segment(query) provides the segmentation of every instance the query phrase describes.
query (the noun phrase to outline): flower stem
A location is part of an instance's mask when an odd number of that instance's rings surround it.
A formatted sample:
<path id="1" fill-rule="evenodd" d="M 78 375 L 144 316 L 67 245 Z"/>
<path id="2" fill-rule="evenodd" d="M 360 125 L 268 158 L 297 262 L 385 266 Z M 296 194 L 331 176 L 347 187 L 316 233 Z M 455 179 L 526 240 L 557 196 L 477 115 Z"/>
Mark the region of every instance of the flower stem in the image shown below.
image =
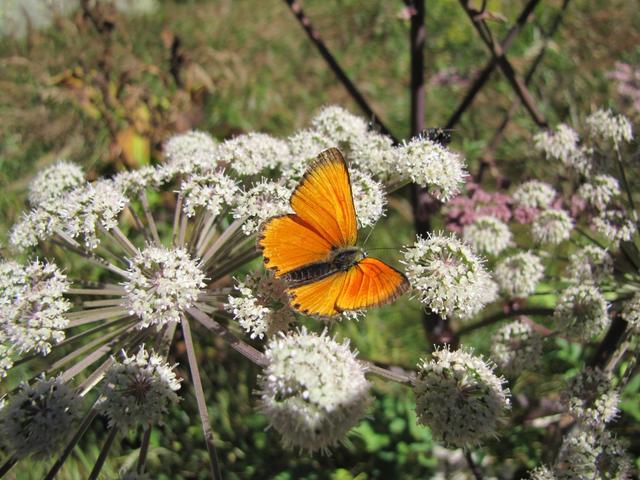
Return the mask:
<path id="1" fill-rule="evenodd" d="M 94 466 L 89 476 L 89 480 L 96 480 L 103 466 L 116 435 L 118 431 L 117 428 L 112 428 L 102 448 Z"/>

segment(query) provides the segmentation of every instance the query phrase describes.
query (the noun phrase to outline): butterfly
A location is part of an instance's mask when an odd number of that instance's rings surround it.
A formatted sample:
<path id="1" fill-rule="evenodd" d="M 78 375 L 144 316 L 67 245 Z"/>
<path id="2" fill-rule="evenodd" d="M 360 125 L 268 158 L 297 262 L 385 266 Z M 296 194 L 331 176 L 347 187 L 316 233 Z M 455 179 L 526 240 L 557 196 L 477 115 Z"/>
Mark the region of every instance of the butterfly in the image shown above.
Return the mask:
<path id="1" fill-rule="evenodd" d="M 330 317 L 345 311 L 358 310 L 392 302 L 409 288 L 409 282 L 403 274 L 380 260 L 369 257 L 357 245 L 357 223 L 348 169 L 341 152 L 335 147 L 322 152 L 310 166 L 291 196 L 290 205 L 295 213 L 272 217 L 262 227 L 258 241 L 258 248 L 262 251 L 266 267 L 275 271 L 275 276 L 286 281 L 291 307 L 305 314 Z"/>

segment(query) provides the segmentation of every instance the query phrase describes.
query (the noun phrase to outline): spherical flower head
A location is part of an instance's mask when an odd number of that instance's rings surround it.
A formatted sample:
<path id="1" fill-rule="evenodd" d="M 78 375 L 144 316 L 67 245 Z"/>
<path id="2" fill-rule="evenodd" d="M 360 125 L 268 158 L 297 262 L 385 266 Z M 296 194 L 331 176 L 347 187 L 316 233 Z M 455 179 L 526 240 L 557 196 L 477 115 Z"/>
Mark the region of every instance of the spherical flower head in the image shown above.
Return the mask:
<path id="1" fill-rule="evenodd" d="M 620 195 L 620 188 L 617 179 L 609 175 L 596 175 L 588 182 L 581 185 L 577 192 L 578 196 L 586 201 L 591 206 L 600 212 L 605 209 L 612 198 Z"/>
<path id="2" fill-rule="evenodd" d="M 261 338 L 265 335 L 270 337 L 277 332 L 284 330 L 295 320 L 295 315 L 289 304 L 289 298 L 286 291 L 287 285 L 280 279 L 276 278 L 272 271 L 256 271 L 246 276 L 241 282 L 237 282 L 235 289 L 239 295 L 230 295 L 224 309 L 233 314 L 234 318 L 239 324 L 252 338 Z"/>
<path id="3" fill-rule="evenodd" d="M 277 183 L 264 180 L 236 196 L 235 207 L 233 211 L 234 218 L 239 219 L 245 219 L 242 228 L 243 232 L 247 235 L 257 233 L 264 222 L 274 216 L 290 212 L 289 199 L 291 195 L 290 189 Z"/>
<path id="4" fill-rule="evenodd" d="M 510 377 L 516 377 L 523 371 L 535 368 L 540 362 L 542 356 L 543 344 L 543 338 L 540 334 L 533 330 L 529 323 L 522 320 L 518 320 L 507 324 L 501 327 L 493 336 L 491 346 L 491 357 L 502 371 Z"/>
<path id="5" fill-rule="evenodd" d="M 396 173 L 399 160 L 399 149 L 393 147 L 393 142 L 389 137 L 374 131 L 369 131 L 361 137 L 358 137 L 351 147 L 349 154 L 350 165 L 354 165 L 360 170 L 368 173 L 374 177 L 381 180 L 388 180 Z"/>
<path id="6" fill-rule="evenodd" d="M 594 245 L 588 245 L 571 254 L 569 258 L 569 264 L 567 268 L 567 275 L 570 281 L 577 284 L 588 283 L 599 285 L 608 280 L 613 276 L 613 260 L 608 251 Z"/>
<path id="7" fill-rule="evenodd" d="M 631 241 L 636 231 L 636 225 L 637 217 L 635 212 L 628 212 L 618 209 L 610 209 L 600 212 L 591 222 L 596 231 L 608 239 L 612 244 L 616 245 L 621 241 Z"/>
<path id="8" fill-rule="evenodd" d="M 386 202 L 386 195 L 383 185 L 376 181 L 367 174 L 355 169 L 351 169 L 350 175 L 352 194 L 358 225 L 361 228 L 375 225 L 384 214 Z"/>
<path id="9" fill-rule="evenodd" d="M 602 333 L 610 323 L 607 313 L 608 305 L 602 293 L 593 285 L 586 284 L 571 286 L 564 291 L 560 297 L 554 311 L 554 317 L 560 330 L 571 339 L 582 341 L 588 340 Z"/>
<path id="10" fill-rule="evenodd" d="M 633 297 L 629 300 L 624 303 L 622 309 L 621 316 L 629 325 L 630 330 L 636 334 L 640 334 L 640 293 L 635 293 Z"/>
<path id="11" fill-rule="evenodd" d="M 617 149 L 624 142 L 630 142 L 633 138 L 632 124 L 628 118 L 623 115 L 616 115 L 610 110 L 599 109 L 586 118 L 586 124 L 591 135 L 597 139 L 611 142 Z"/>
<path id="12" fill-rule="evenodd" d="M 540 209 L 544 209 L 550 206 L 556 195 L 555 189 L 547 183 L 535 180 L 531 180 L 522 184 L 514 191 L 513 196 L 515 203 L 519 206 L 536 208 Z"/>
<path id="13" fill-rule="evenodd" d="M 106 373 L 101 386 L 101 394 L 105 399 L 99 403 L 99 409 L 101 413 L 107 416 L 110 428 L 117 428 L 125 432 L 139 425 L 148 427 L 162 423 L 163 416 L 167 413 L 169 406 L 178 402 L 179 398 L 175 392 L 180 388 L 180 380 L 176 376 L 174 370 L 176 366 L 166 363 L 163 358 L 152 351 L 148 353 L 143 344 L 135 355 L 129 356 L 123 351 L 121 361 L 113 364 Z"/>
<path id="14" fill-rule="evenodd" d="M 418 238 L 414 245 L 405 249 L 403 262 L 406 266 L 406 273 L 414 289 L 419 295 L 421 302 L 443 318 L 452 317 L 465 319 L 473 316 L 487 304 L 495 299 L 495 285 L 484 268 L 482 260 L 473 253 L 471 249 L 452 235 L 436 234 L 426 238 Z"/>
<path id="15" fill-rule="evenodd" d="M 532 234 L 536 242 L 552 245 L 557 245 L 570 237 L 574 222 L 568 213 L 563 210 L 549 209 L 544 211 L 533 220 L 532 227 Z"/>
<path id="16" fill-rule="evenodd" d="M 604 428 L 606 424 L 616 417 L 618 411 L 617 407 L 620 399 L 620 395 L 614 386 L 610 374 L 598 368 L 587 367 L 569 380 L 565 394 L 564 399 L 572 416 L 581 423 L 593 428 Z"/>
<path id="17" fill-rule="evenodd" d="M 486 438 L 494 436 L 507 411 L 510 407 L 509 390 L 504 386 L 505 380 L 496 376 L 491 367 L 482 359 L 465 350 L 450 351 L 448 347 L 434 351 L 431 361 L 421 360 L 418 364 L 418 370 L 414 388 L 418 422 L 429 427 L 435 439 L 453 447 L 461 447 L 478 445 Z"/>
<path id="18" fill-rule="evenodd" d="M 265 353 L 268 363 L 259 379 L 260 393 L 259 409 L 268 419 L 271 426 L 281 434 L 282 442 L 286 448 L 296 448 L 310 452 L 323 451 L 343 440 L 348 431 L 361 420 L 370 404 L 369 384 L 365 377 L 364 367 L 356 358 L 356 354 L 349 349 L 348 340 L 341 344 L 332 339 L 324 331 L 320 336 L 303 329 L 297 332 L 276 337 L 271 340 Z"/>
<path id="19" fill-rule="evenodd" d="M 287 139 L 290 155 L 288 159 L 289 163 L 285 164 L 281 163 L 282 178 L 290 178 L 292 182 L 292 187 L 296 185 L 298 180 L 302 177 L 311 162 L 323 151 L 335 146 L 327 136 L 313 129 L 304 129 L 298 131 Z"/>
<path id="20" fill-rule="evenodd" d="M 47 459 L 56 452 L 68 437 L 74 424 L 80 415 L 81 409 L 80 400 L 73 390 L 59 378 L 46 379 L 42 377 L 31 385 L 22 384 L 20 388 L 0 410 L 0 436 L 1 440 L 12 453 L 21 458 L 32 455 L 39 459 Z"/>
<path id="21" fill-rule="evenodd" d="M 126 292 L 125 305 L 132 315 L 136 315 L 140 318 L 139 329 L 153 325 L 164 325 L 170 322 L 176 322 L 180 320 L 183 311 L 195 303 L 201 291 L 205 286 L 203 273 L 186 250 L 179 248 L 168 249 L 161 247 L 149 246 L 129 260 L 130 264 L 128 271 L 129 279 L 124 285 Z"/>
<path id="22" fill-rule="evenodd" d="M 164 153 L 166 160 L 166 168 L 177 173 L 193 173 L 205 169 L 209 169 L 216 166 L 217 160 L 216 154 L 217 148 L 216 143 L 208 133 L 199 131 L 190 131 L 185 133 L 172 136 L 164 145 Z"/>
<path id="23" fill-rule="evenodd" d="M 85 182 L 84 173 L 81 167 L 74 163 L 62 160 L 58 162 L 54 165 L 43 170 L 32 180 L 29 186 L 28 201 L 33 206 L 38 206 L 51 200 L 57 198 L 79 186 Z"/>
<path id="24" fill-rule="evenodd" d="M 440 144 L 418 136 L 399 148 L 399 155 L 397 169 L 399 174 L 412 179 L 412 181 L 427 189 L 429 193 L 439 200 L 445 202 L 460 192 L 467 174 L 463 160 L 459 156 Z"/>
<path id="25" fill-rule="evenodd" d="M 209 171 L 205 173 L 189 175 L 181 184 L 180 191 L 184 195 L 183 210 L 187 217 L 193 217 L 198 209 L 202 208 L 215 218 L 223 211 L 224 207 L 233 203 L 235 196 L 239 194 L 239 190 L 238 186 L 234 180 L 221 171 Z"/>
<path id="26" fill-rule="evenodd" d="M 534 140 L 535 148 L 544 153 L 548 159 L 558 160 L 567 166 L 572 167 L 578 166 L 576 163 L 582 155 L 578 145 L 579 139 L 578 133 L 566 124 L 559 124 L 556 128 L 555 132 L 549 131 L 540 132 L 534 136 Z"/>
<path id="27" fill-rule="evenodd" d="M 288 164 L 288 158 L 290 154 L 287 142 L 262 133 L 248 133 L 223 142 L 218 149 L 218 157 L 220 161 L 227 165 L 240 175 L 255 175 L 267 169 L 273 169 L 281 164 Z"/>
<path id="28" fill-rule="evenodd" d="M 525 298 L 534 292 L 538 284 L 544 275 L 544 267 L 539 257 L 531 252 L 521 252 L 505 258 L 498 263 L 495 268 L 494 275 L 498 283 L 501 292 L 509 298 Z"/>
<path id="29" fill-rule="evenodd" d="M 167 169 L 150 166 L 145 166 L 135 170 L 124 171 L 117 174 L 113 177 L 114 186 L 118 190 L 122 192 L 126 195 L 139 195 L 148 188 L 157 188 L 171 179 L 168 173 Z"/>
<path id="30" fill-rule="evenodd" d="M 352 114 L 341 107 L 337 106 L 326 106 L 311 120 L 312 128 L 322 135 L 329 139 L 332 146 L 337 147 L 345 152 L 349 152 L 353 144 L 366 135 L 368 127 L 365 121 L 361 118 Z"/>
<path id="31" fill-rule="evenodd" d="M 3 333 L 0 332 L 0 380 L 6 377 L 7 373 L 13 366 L 13 359 L 11 358 L 12 352 L 11 346 L 2 344 L 6 341 Z M 1 408 L 1 402 L 0 405 Z"/>
<path id="32" fill-rule="evenodd" d="M 32 351 L 45 355 L 49 353 L 53 344 L 58 343 L 65 338 L 64 328 L 69 324 L 65 314 L 71 307 L 71 303 L 62 296 L 70 285 L 65 276 L 54 263 L 41 263 L 37 261 L 27 265 L 20 265 L 14 262 L 0 262 L 0 330 L 12 347 L 21 353 Z"/>
<path id="33" fill-rule="evenodd" d="M 482 253 L 492 255 L 497 255 L 504 250 L 511 244 L 512 236 L 508 226 L 504 222 L 494 217 L 486 216 L 482 216 L 475 219 L 473 223 L 463 228 L 463 240 L 467 243 L 476 251 Z"/>

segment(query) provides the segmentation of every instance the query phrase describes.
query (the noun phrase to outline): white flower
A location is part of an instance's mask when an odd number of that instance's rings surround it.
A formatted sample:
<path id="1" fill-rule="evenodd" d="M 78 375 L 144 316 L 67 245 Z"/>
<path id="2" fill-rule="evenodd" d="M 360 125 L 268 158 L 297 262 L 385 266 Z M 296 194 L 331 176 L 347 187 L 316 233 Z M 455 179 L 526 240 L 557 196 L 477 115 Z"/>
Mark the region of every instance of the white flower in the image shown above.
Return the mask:
<path id="1" fill-rule="evenodd" d="M 6 377 L 7 373 L 13 366 L 13 359 L 11 358 L 12 352 L 12 348 L 8 345 L 3 345 L 6 339 L 1 331 L 0 333 L 0 380 Z M 0 400 L 0 411 L 2 404 Z"/>
<path id="2" fill-rule="evenodd" d="M 505 258 L 497 264 L 494 273 L 501 292 L 510 297 L 525 298 L 535 291 L 537 285 L 544 276 L 544 267 L 539 257 L 530 252 L 521 252 Z"/>
<path id="3" fill-rule="evenodd" d="M 281 280 L 274 277 L 273 271 L 257 271 L 246 276 L 242 282 L 237 282 L 235 289 L 240 295 L 228 297 L 228 302 L 225 306 L 226 310 L 233 314 L 234 318 L 245 331 L 253 338 L 261 338 L 265 335 L 270 336 L 279 331 L 285 330 L 295 319 L 295 315 L 289 304 L 289 299 L 286 289 L 287 285 Z"/>
<path id="4" fill-rule="evenodd" d="M 373 131 L 370 131 L 361 137 L 358 137 L 355 142 L 351 147 L 349 158 L 351 165 L 355 165 L 358 170 L 367 172 L 376 178 L 383 180 L 388 180 L 397 170 L 399 162 L 400 150 L 393 146 L 393 142 L 389 137 Z"/>
<path id="5" fill-rule="evenodd" d="M 373 179 L 365 173 L 355 169 L 351 169 L 350 174 L 352 193 L 358 225 L 360 228 L 374 225 L 384 214 L 386 202 L 386 195 L 383 185 Z"/>
<path id="6" fill-rule="evenodd" d="M 277 337 L 271 340 L 265 353 L 268 363 L 259 379 L 260 391 L 259 409 L 268 419 L 271 426 L 281 434 L 284 446 L 288 448 L 294 447 L 312 452 L 319 450 L 324 451 L 342 440 L 350 429 L 360 421 L 371 402 L 369 391 L 370 386 L 364 375 L 364 368 L 350 349 L 347 342 L 340 344 L 327 336 L 325 331 L 319 336 L 303 329 L 299 332 Z"/>
<path id="7" fill-rule="evenodd" d="M 81 167 L 74 163 L 62 160 L 40 172 L 31 182 L 29 186 L 29 193 L 28 197 L 30 205 L 38 206 L 51 200 L 55 199 L 81 185 L 85 182 L 84 173 Z"/>
<path id="8" fill-rule="evenodd" d="M 618 391 L 614 388 L 611 376 L 607 373 L 600 369 L 587 367 L 568 381 L 568 389 L 565 395 L 565 401 L 568 405 L 569 411 L 576 420 L 593 428 L 604 428 L 607 423 L 614 419 L 618 412 L 617 406 L 620 399 Z"/>
<path id="9" fill-rule="evenodd" d="M 495 285 L 484 268 L 481 259 L 474 254 L 469 247 L 465 245 L 452 235 L 436 234 L 425 238 L 418 238 L 414 245 L 405 249 L 403 262 L 406 266 L 406 273 L 414 290 L 418 292 L 422 303 L 442 317 L 470 318 L 478 312 L 488 303 L 494 300 L 496 295 Z"/>
<path id="10" fill-rule="evenodd" d="M 125 307 L 140 318 L 139 329 L 152 325 L 163 325 L 169 322 L 176 322 L 180 320 L 183 311 L 195 303 L 201 291 L 205 287 L 204 275 L 196 263 L 190 256 L 186 250 L 180 248 L 168 249 L 153 246 L 149 246 L 130 260 L 129 272 L 129 281 L 123 284 L 127 294 L 125 298 Z"/>
<path id="11" fill-rule="evenodd" d="M 563 210 L 549 209 L 540 213 L 534 220 L 532 224 L 532 233 L 535 240 L 540 243 L 545 243 L 551 245 L 557 245 L 570 237 L 573 226 L 573 221 L 569 214 Z"/>
<path id="12" fill-rule="evenodd" d="M 595 175 L 590 181 L 581 185 L 577 191 L 578 196 L 587 201 L 589 205 L 600 211 L 604 210 L 611 199 L 621 194 L 618 182 L 614 177 L 607 175 Z"/>
<path id="13" fill-rule="evenodd" d="M 571 282 L 580 284 L 589 282 L 598 285 L 610 279 L 613 274 L 613 260 L 606 250 L 593 245 L 588 245 L 571 254 L 569 258 L 569 264 L 567 268 L 567 273 Z"/>
<path id="14" fill-rule="evenodd" d="M 491 357 L 496 363 L 501 370 L 510 376 L 516 377 L 524 370 L 533 370 L 540 363 L 542 355 L 543 343 L 543 339 L 541 335 L 533 330 L 529 324 L 524 321 L 520 320 L 506 324 L 502 327 L 493 335 L 491 345 Z"/>
<path id="15" fill-rule="evenodd" d="M 538 133 L 534 137 L 535 148 L 543 152 L 548 159 L 557 160 L 561 161 L 567 167 L 573 168 L 582 173 L 586 173 L 590 171 L 591 167 L 591 150 L 578 146 L 579 138 L 577 132 L 567 125 L 563 124 L 559 124 L 556 128 L 556 132 L 547 131 Z"/>
<path id="16" fill-rule="evenodd" d="M 546 466 L 547 465 L 542 465 L 529 472 L 528 480 L 556 480 L 557 478 L 553 470 Z"/>
<path id="17" fill-rule="evenodd" d="M 117 173 L 113 178 L 113 182 L 116 189 L 121 191 L 126 195 L 138 195 L 148 188 L 157 188 L 170 179 L 167 170 L 163 168 L 157 168 L 150 166 L 145 166 L 138 169 Z"/>
<path id="18" fill-rule="evenodd" d="M 602 293 L 593 285 L 586 284 L 571 286 L 564 291 L 560 297 L 554 311 L 554 317 L 558 324 L 559 329 L 572 339 L 585 341 L 602 333 L 610 323 L 607 313 L 608 305 Z"/>
<path id="19" fill-rule="evenodd" d="M 217 144 L 208 133 L 199 131 L 189 131 L 189 132 L 172 136 L 164 145 L 164 152 L 166 159 L 166 165 L 163 167 L 171 172 L 182 173 L 194 173 L 203 170 L 215 168 L 217 160 L 216 154 L 217 150 Z"/>
<path id="20" fill-rule="evenodd" d="M 635 293 L 633 297 L 625 302 L 622 309 L 621 316 L 629 324 L 629 328 L 636 334 L 640 333 L 640 293 Z"/>
<path id="21" fill-rule="evenodd" d="M 236 196 L 236 204 L 233 213 L 234 218 L 239 219 L 245 219 L 242 228 L 243 232 L 248 236 L 258 231 L 262 223 L 274 216 L 290 212 L 289 199 L 291 193 L 290 189 L 276 183 L 264 180 Z"/>
<path id="22" fill-rule="evenodd" d="M 553 201 L 556 195 L 555 189 L 547 183 L 535 180 L 533 180 L 520 184 L 512 195 L 517 205 L 542 209 L 549 207 Z"/>
<path id="23" fill-rule="evenodd" d="M 628 118 L 623 115 L 616 115 L 610 110 L 599 109 L 586 118 L 586 124 L 592 136 L 596 138 L 612 142 L 617 149 L 622 142 L 630 142 L 633 138 L 632 125 Z"/>
<path id="24" fill-rule="evenodd" d="M 101 394 L 105 399 L 98 404 L 101 413 L 108 416 L 110 428 L 118 428 L 125 432 L 139 425 L 150 426 L 162 423 L 162 418 L 167 412 L 169 406 L 178 402 L 179 398 L 175 392 L 180 389 L 180 381 L 176 376 L 174 370 L 176 366 L 166 363 L 161 356 L 146 351 L 141 345 L 136 355 L 128 356 L 122 351 L 122 361 L 112 365 L 106 373 L 101 388 Z"/>
<path id="25" fill-rule="evenodd" d="M 64 330 L 68 324 L 65 314 L 71 307 L 71 303 L 63 297 L 64 292 L 69 289 L 70 284 L 54 263 L 36 262 L 23 266 L 11 261 L 0 263 L 0 330 L 12 347 L 21 353 L 33 350 L 45 356 L 50 352 L 52 344 L 58 343 L 65 338 Z"/>
<path id="26" fill-rule="evenodd" d="M 290 153 L 289 163 L 281 165 L 282 174 L 281 177 L 288 180 L 288 184 L 293 188 L 297 185 L 298 181 L 303 175 L 310 164 L 321 152 L 335 146 L 328 138 L 316 130 L 305 129 L 299 131 L 287 138 L 287 142 Z"/>
<path id="27" fill-rule="evenodd" d="M 463 238 L 475 251 L 491 255 L 497 255 L 509 246 L 512 239 L 512 235 L 507 225 L 499 219 L 489 216 L 482 216 L 475 219 L 474 222 L 464 227 L 463 232 Z"/>
<path id="28" fill-rule="evenodd" d="M 440 144 L 424 138 L 418 137 L 398 148 L 398 163 L 396 169 L 401 176 L 411 178 L 413 182 L 425 187 L 435 198 L 443 202 L 448 200 L 459 193 L 461 189 L 467 174 L 463 160 L 459 156 Z"/>
<path id="29" fill-rule="evenodd" d="M 0 409 L 0 437 L 9 450 L 20 458 L 32 455 L 42 459 L 49 459 L 62 446 L 69 435 L 74 424 L 80 415 L 80 400 L 71 388 L 59 378 L 46 379 L 42 377 L 32 385 L 22 384 L 19 391 L 10 397 L 6 405 Z"/>
<path id="30" fill-rule="evenodd" d="M 636 216 L 633 211 L 628 214 L 621 210 L 616 209 L 604 211 L 600 212 L 598 216 L 593 219 L 593 227 L 611 242 L 616 245 L 621 241 L 630 241 L 636 232 Z"/>
<path id="31" fill-rule="evenodd" d="M 488 437 L 494 436 L 510 405 L 508 388 L 504 387 L 505 380 L 496 376 L 491 367 L 480 358 L 464 350 L 450 351 L 447 347 L 434 351 L 431 361 L 421 360 L 418 364 L 418 370 L 414 388 L 418 421 L 430 428 L 435 439 L 449 446 L 462 447 L 476 445 Z"/>
<path id="32" fill-rule="evenodd" d="M 239 193 L 239 188 L 234 180 L 221 171 L 207 171 L 206 173 L 189 175 L 181 184 L 180 191 L 184 196 L 183 207 L 184 214 L 191 218 L 195 215 L 198 208 L 203 208 L 214 217 L 218 216 L 226 205 L 232 204 L 236 195 Z"/>
<path id="33" fill-rule="evenodd" d="M 323 108 L 312 120 L 312 127 L 321 135 L 328 139 L 332 147 L 336 147 L 348 153 L 353 145 L 361 138 L 365 136 L 367 132 L 367 125 L 365 121 L 359 117 L 338 106 L 328 106 Z"/>
<path id="34" fill-rule="evenodd" d="M 241 175 L 255 175 L 267 169 L 273 169 L 282 164 L 288 164 L 290 154 L 287 142 L 262 133 L 248 133 L 223 142 L 218 148 L 218 157 L 221 162 L 228 165 L 236 172 Z"/>

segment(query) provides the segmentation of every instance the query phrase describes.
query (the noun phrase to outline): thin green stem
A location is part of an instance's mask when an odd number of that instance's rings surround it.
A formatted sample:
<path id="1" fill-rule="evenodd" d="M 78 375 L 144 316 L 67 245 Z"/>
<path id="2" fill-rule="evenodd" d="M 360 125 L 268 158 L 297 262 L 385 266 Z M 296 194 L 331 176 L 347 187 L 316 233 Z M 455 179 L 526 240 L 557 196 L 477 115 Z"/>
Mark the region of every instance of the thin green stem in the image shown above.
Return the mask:
<path id="1" fill-rule="evenodd" d="M 529 307 L 516 310 L 511 310 L 507 312 L 502 311 L 484 318 L 472 324 L 462 326 L 458 331 L 456 335 L 460 336 L 465 335 L 477 329 L 491 325 L 505 319 L 523 315 L 548 316 L 552 315 L 554 310 L 550 308 L 538 307 Z"/>
<path id="2" fill-rule="evenodd" d="M 108 455 L 110 449 L 113 443 L 118 432 L 117 428 L 112 427 L 106 440 L 101 450 L 97 460 L 89 476 L 89 480 L 96 480 L 101 471 L 104 464 Z"/>

